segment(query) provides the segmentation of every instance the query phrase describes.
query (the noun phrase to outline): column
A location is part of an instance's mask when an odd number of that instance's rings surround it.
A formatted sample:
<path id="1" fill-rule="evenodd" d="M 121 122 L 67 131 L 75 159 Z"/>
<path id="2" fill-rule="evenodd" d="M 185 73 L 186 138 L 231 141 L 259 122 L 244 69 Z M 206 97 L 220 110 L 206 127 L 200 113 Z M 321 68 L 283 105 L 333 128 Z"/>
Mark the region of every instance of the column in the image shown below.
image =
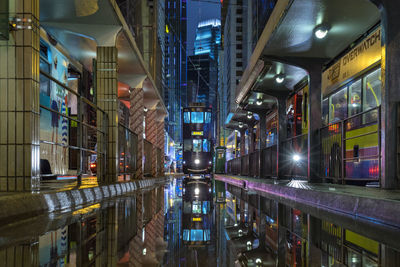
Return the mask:
<path id="1" fill-rule="evenodd" d="M 245 135 L 246 137 L 245 133 L 246 129 L 242 128 L 240 130 L 240 156 L 244 156 L 245 154 Z"/>
<path id="2" fill-rule="evenodd" d="M 260 131 L 260 150 L 264 149 L 266 146 L 267 133 L 266 132 L 266 114 L 265 112 L 262 112 L 258 113 L 260 119 L 259 123 Z"/>
<path id="3" fill-rule="evenodd" d="M 249 154 L 253 152 L 254 152 L 255 148 L 255 142 L 254 138 L 255 140 L 254 128 L 254 124 L 250 125 L 249 126 Z"/>
<path id="4" fill-rule="evenodd" d="M 308 182 L 316 182 L 320 181 L 320 162 L 321 162 L 319 129 L 322 127 L 321 102 L 321 78 L 322 74 L 321 72 L 322 68 L 320 64 L 310 64 L 307 69 L 309 74 L 309 90 L 308 121 L 309 121 L 308 126 Z"/>
<path id="5" fill-rule="evenodd" d="M 151 162 L 152 172 L 151 170 L 152 177 L 155 177 L 157 172 L 157 148 L 156 144 L 157 140 L 157 131 L 156 116 L 156 112 L 157 112 L 154 108 L 153 110 L 149 110 L 146 115 L 146 130 L 145 128 L 146 136 L 146 140 L 150 142 L 152 145 L 151 160 L 152 164 Z"/>
<path id="6" fill-rule="evenodd" d="M 164 176 L 164 153 L 165 155 L 164 148 L 165 139 L 164 130 L 164 120 L 162 117 L 162 120 L 157 122 L 157 146 L 160 150 L 161 155 L 157 158 L 157 165 L 159 165 L 160 170 L 157 170 L 157 177 Z"/>
<path id="7" fill-rule="evenodd" d="M 97 95 L 96 93 L 97 101 L 97 105 L 108 114 L 107 130 L 108 134 L 106 160 L 106 168 L 104 177 L 99 176 L 100 182 L 107 183 L 117 182 L 119 166 L 118 143 L 118 92 L 117 69 L 117 64 L 118 52 L 116 47 L 105 47 L 97 47 L 96 73 Z M 99 127 L 102 127 L 104 123 L 101 116 L 97 116 L 97 123 Z M 101 165 L 97 168 L 101 169 Z"/>
<path id="8" fill-rule="evenodd" d="M 381 117 L 381 154 L 382 158 L 381 169 L 381 187 L 388 189 L 398 188 L 399 183 L 398 179 L 399 175 L 398 163 L 399 161 L 398 153 L 399 149 L 398 135 L 399 115 L 398 117 L 400 97 L 400 63 L 398 60 L 400 57 L 400 22 L 399 20 L 400 12 L 395 1 L 383 0 L 370 1 L 377 4 L 381 11 L 382 31 L 382 58 L 381 62 L 382 70 L 382 88 Z"/>
<path id="9" fill-rule="evenodd" d="M 278 203 L 278 255 L 278 262 L 277 266 L 280 267 L 285 267 L 286 265 L 286 245 L 287 241 L 286 239 L 287 225 L 286 210 L 286 206 L 282 204 Z"/>
<path id="10" fill-rule="evenodd" d="M 9 8 L 9 17 L 32 19 L 32 29 L 27 29 L 10 32 L 8 41 L 0 41 L 0 156 L 0 191 L 34 191 L 39 190 L 40 182 L 40 168 L 39 121 L 40 117 L 39 96 L 39 52 L 40 48 L 39 11 L 39 0 L 26 0 L 22 1 L 11 1 Z"/>
<path id="11" fill-rule="evenodd" d="M 130 100 L 130 128 L 138 137 L 137 152 L 136 173 L 135 177 L 138 179 L 143 179 L 143 133 L 144 129 L 143 125 L 144 117 L 144 110 L 143 101 L 144 93 L 142 88 L 136 88 L 131 91 Z"/>
<path id="12" fill-rule="evenodd" d="M 278 152 L 277 159 L 277 178 L 280 179 L 286 178 L 283 175 L 287 172 L 287 168 L 290 168 L 290 166 L 287 162 L 287 153 L 291 152 L 284 149 L 288 147 L 284 143 L 287 138 L 287 123 L 286 106 L 286 102 L 287 98 L 286 95 L 277 97 L 278 107 L 278 131 L 277 154 Z"/>

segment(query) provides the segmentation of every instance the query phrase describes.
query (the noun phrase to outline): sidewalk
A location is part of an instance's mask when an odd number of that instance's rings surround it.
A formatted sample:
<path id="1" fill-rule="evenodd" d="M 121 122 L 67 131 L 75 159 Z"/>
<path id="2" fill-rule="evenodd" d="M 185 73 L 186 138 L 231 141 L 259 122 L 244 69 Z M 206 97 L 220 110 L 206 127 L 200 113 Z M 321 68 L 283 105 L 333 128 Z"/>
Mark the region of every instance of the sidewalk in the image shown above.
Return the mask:
<path id="1" fill-rule="evenodd" d="M 75 181 L 58 181 L 44 182 L 43 190 L 38 193 L 8 193 L 0 195 L 0 222 L 4 224 L 52 212 L 75 209 L 95 204 L 101 201 L 128 194 L 139 190 L 161 185 L 165 183 L 170 178 L 166 175 L 165 177 L 153 178 L 142 180 L 136 180 L 105 185 L 98 185 L 97 179 L 92 177 L 82 179 L 82 184 L 78 187 Z"/>
<path id="2" fill-rule="evenodd" d="M 376 188 L 370 188 L 346 185 L 328 184 L 323 183 L 317 184 L 312 184 L 305 181 L 300 181 L 296 180 L 288 181 L 269 179 L 258 179 L 240 176 L 236 176 L 216 174 L 215 179 L 243 188 L 256 191 L 265 196 L 285 204 L 291 204 L 298 203 L 313 207 L 341 213 L 361 219 L 396 227 L 400 227 L 400 216 L 398 216 L 400 208 L 400 190 L 387 190 Z"/>

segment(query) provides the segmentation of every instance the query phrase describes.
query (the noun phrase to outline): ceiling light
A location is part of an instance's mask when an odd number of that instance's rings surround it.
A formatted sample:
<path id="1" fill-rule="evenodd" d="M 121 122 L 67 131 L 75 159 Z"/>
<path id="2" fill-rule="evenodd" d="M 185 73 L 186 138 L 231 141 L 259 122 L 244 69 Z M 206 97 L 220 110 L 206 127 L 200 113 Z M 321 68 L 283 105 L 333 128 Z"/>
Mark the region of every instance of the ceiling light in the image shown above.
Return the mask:
<path id="1" fill-rule="evenodd" d="M 243 123 L 240 122 L 239 124 L 239 128 L 243 128 Z"/>
<path id="2" fill-rule="evenodd" d="M 247 118 L 250 119 L 252 118 L 252 112 L 249 111 L 247 114 Z"/>
<path id="3" fill-rule="evenodd" d="M 329 30 L 329 28 L 325 25 L 319 25 L 317 26 L 316 26 L 314 30 L 314 35 L 315 33 L 316 38 L 321 39 L 325 38 Z"/>
<path id="4" fill-rule="evenodd" d="M 144 112 L 147 112 L 148 110 L 145 106 L 144 108 Z"/>
<path id="5" fill-rule="evenodd" d="M 285 78 L 284 74 L 278 74 L 277 76 L 276 74 L 275 81 L 279 84 L 283 82 Z"/>
<path id="6" fill-rule="evenodd" d="M 257 105 L 261 105 L 263 103 L 262 99 L 257 99 L 256 103 Z"/>

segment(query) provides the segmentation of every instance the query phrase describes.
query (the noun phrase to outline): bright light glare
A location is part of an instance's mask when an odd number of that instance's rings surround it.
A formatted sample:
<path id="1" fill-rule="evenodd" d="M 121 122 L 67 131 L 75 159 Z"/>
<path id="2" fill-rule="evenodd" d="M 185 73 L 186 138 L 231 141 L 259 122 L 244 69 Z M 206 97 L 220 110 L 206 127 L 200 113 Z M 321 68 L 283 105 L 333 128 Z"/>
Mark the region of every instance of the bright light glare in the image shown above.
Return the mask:
<path id="1" fill-rule="evenodd" d="M 278 83 L 282 83 L 284 80 L 284 78 L 282 77 L 276 77 L 276 82 Z"/>
<path id="2" fill-rule="evenodd" d="M 198 190 L 200 189 L 196 187 L 194 191 L 195 194 L 198 195 L 199 195 L 200 190 Z"/>
<path id="3" fill-rule="evenodd" d="M 195 159 L 194 162 L 196 164 L 200 164 L 200 160 L 199 159 Z"/>
<path id="4" fill-rule="evenodd" d="M 328 32 L 328 30 L 326 29 L 318 29 L 315 31 L 315 35 L 318 39 L 322 39 L 325 38 Z"/>
<path id="5" fill-rule="evenodd" d="M 257 263 L 255 264 L 260 264 L 262 262 L 260 258 L 257 258 L 255 262 Z"/>
<path id="6" fill-rule="evenodd" d="M 251 241 L 247 241 L 247 246 L 252 246 L 252 245 Z"/>
<path id="7" fill-rule="evenodd" d="M 298 154 L 294 154 L 293 156 L 293 160 L 297 162 L 298 161 L 300 160 L 300 156 Z"/>
<path id="8" fill-rule="evenodd" d="M 262 104 L 262 100 L 257 100 L 256 103 L 257 105 L 261 105 Z"/>

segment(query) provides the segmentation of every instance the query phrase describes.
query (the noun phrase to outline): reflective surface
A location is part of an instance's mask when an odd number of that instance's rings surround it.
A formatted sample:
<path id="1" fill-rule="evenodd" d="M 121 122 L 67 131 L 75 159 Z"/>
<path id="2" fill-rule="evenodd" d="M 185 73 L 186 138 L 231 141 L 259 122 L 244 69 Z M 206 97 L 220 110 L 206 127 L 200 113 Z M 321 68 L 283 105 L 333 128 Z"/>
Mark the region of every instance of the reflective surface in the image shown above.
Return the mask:
<path id="1" fill-rule="evenodd" d="M 0 260 L 3 266 L 396 266 L 400 260 L 398 241 L 400 237 L 397 229 L 325 211 L 299 210 L 296 203 L 290 207 L 256 193 L 218 181 L 173 179 L 164 186 L 143 191 L 75 210 L 45 215 L 9 225 L 1 225 L 0 230 Z"/>

